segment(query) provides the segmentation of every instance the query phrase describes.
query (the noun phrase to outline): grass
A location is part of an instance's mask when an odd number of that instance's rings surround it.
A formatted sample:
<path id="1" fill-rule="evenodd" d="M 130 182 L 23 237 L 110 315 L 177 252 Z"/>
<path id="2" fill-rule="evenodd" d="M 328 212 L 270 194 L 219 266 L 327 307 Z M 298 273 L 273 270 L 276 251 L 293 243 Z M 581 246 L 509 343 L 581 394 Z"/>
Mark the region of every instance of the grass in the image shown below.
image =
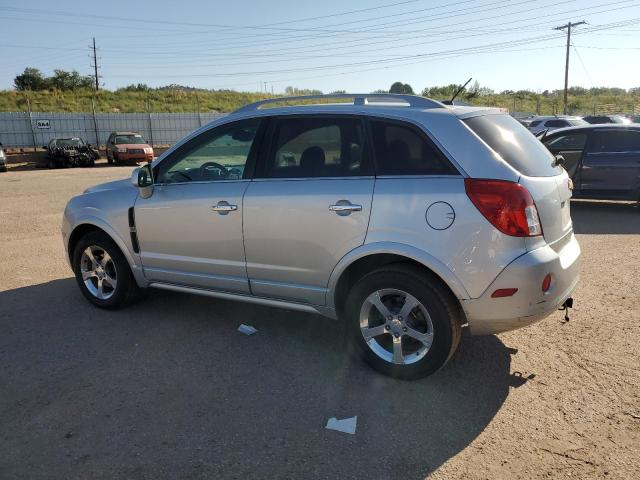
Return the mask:
<path id="1" fill-rule="evenodd" d="M 245 104 L 270 97 L 266 94 L 246 92 L 198 90 L 194 91 L 181 90 L 117 91 L 104 90 L 96 93 L 91 90 L 73 91 L 47 91 L 19 92 L 11 90 L 0 91 L 0 111 L 27 111 L 27 97 L 33 111 L 48 112 L 92 112 L 92 98 L 97 112 L 120 112 L 125 113 L 150 111 L 155 112 L 196 112 L 198 108 L 202 112 L 214 111 L 229 112 Z M 570 95 L 568 101 L 570 113 L 578 114 L 607 113 L 631 113 L 640 114 L 640 95 L 627 92 L 615 95 L 605 94 Z M 507 108 L 511 111 L 538 112 L 542 114 L 562 113 L 562 96 L 554 94 L 546 96 L 533 94 L 525 96 L 495 93 L 481 96 L 470 100 L 472 104 Z"/>

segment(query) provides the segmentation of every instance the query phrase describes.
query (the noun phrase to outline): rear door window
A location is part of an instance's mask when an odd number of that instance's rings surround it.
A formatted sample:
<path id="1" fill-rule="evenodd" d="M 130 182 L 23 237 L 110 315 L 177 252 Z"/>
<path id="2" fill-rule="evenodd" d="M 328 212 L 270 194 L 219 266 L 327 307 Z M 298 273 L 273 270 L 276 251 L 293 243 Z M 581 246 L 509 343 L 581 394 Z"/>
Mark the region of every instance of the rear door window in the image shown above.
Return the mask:
<path id="1" fill-rule="evenodd" d="M 589 149 L 589 153 L 610 153 L 633 152 L 640 152 L 640 131 L 610 130 L 604 130 L 602 131 L 595 131 L 593 135 L 593 140 Z"/>
<path id="2" fill-rule="evenodd" d="M 507 163 L 522 174 L 528 176 L 541 177 L 554 176 L 562 173 L 562 168 L 558 166 L 553 167 L 554 157 L 544 145 L 516 120 L 509 115 L 499 114 L 492 114 L 468 118 L 463 121 Z"/>
<path id="3" fill-rule="evenodd" d="M 359 176 L 368 174 L 364 124 L 359 117 L 293 117 L 277 119 L 272 133 L 271 148 L 259 175 L 265 178 L 298 178 Z"/>
<path id="4" fill-rule="evenodd" d="M 429 141 L 426 136 L 415 127 L 397 122 L 391 122 L 372 119 L 370 123 L 376 162 L 376 174 L 381 175 L 455 175 L 459 174 L 438 148 Z"/>

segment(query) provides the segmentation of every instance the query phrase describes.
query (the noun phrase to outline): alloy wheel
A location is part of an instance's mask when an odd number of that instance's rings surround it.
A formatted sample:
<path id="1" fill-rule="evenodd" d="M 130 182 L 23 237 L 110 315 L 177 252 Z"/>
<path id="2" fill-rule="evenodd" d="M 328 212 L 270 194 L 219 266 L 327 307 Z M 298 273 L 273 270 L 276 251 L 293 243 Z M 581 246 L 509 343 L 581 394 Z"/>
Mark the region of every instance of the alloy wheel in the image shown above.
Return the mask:
<path id="1" fill-rule="evenodd" d="M 425 306 L 411 294 L 399 289 L 381 289 L 370 294 L 363 303 L 360 310 L 360 329 L 364 339 L 371 350 L 380 358 L 390 363 L 403 365 L 417 362 L 425 356 L 431 347 L 434 337 L 433 323 Z"/>
<path id="2" fill-rule="evenodd" d="M 80 268 L 82 279 L 88 291 L 95 297 L 102 300 L 106 300 L 112 297 L 115 292 L 117 285 L 117 273 L 113 259 L 103 247 L 93 245 L 88 247 L 83 251 L 80 262 Z"/>

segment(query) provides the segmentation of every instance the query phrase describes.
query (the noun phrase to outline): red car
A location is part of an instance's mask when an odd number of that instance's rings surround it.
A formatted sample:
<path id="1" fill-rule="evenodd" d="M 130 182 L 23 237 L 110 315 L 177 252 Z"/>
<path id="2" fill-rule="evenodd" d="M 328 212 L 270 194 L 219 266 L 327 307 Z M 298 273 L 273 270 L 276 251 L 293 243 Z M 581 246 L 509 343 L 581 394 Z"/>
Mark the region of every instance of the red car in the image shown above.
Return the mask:
<path id="1" fill-rule="evenodd" d="M 139 133 L 131 132 L 112 132 L 107 140 L 106 149 L 106 154 L 108 163 L 119 163 L 127 161 L 145 161 L 149 162 L 153 160 L 154 154 L 153 149 Z"/>

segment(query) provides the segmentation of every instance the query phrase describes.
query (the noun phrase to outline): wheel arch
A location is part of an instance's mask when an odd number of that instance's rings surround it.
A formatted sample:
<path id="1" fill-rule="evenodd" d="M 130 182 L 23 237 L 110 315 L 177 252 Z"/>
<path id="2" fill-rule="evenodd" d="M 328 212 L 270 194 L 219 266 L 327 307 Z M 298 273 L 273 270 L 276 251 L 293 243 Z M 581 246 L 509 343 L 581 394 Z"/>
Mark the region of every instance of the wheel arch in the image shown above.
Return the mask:
<path id="1" fill-rule="evenodd" d="M 458 278 L 444 264 L 427 253 L 413 247 L 399 244 L 385 243 L 365 245 L 351 252 L 341 259 L 333 271 L 329 282 L 326 301 L 328 307 L 334 310 L 339 314 L 343 309 L 350 287 L 358 281 L 365 274 L 384 265 L 395 263 L 404 263 L 420 269 L 439 282 L 458 300 L 470 298 L 468 293 Z"/>
<path id="2" fill-rule="evenodd" d="M 76 224 L 69 235 L 66 247 L 66 251 L 69 262 L 72 266 L 73 260 L 73 252 L 78 242 L 83 236 L 92 231 L 97 231 L 102 232 L 112 239 L 125 257 L 128 263 L 134 277 L 139 286 L 144 286 L 146 283 L 141 267 L 133 256 L 126 242 L 109 226 L 97 218 L 90 218 Z"/>

